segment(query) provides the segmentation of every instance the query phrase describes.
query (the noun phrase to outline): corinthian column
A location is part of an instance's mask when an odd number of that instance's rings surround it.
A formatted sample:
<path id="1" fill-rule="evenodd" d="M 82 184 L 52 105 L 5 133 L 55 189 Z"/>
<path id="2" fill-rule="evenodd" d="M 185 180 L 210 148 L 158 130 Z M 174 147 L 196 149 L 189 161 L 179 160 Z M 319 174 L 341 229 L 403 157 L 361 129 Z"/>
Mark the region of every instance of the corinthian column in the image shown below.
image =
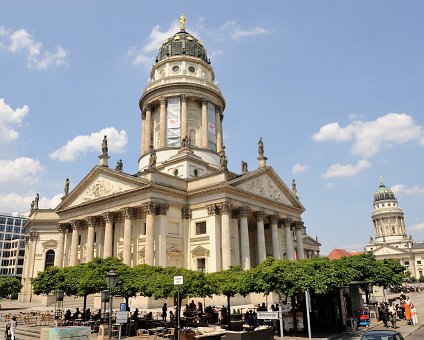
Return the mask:
<path id="1" fill-rule="evenodd" d="M 260 211 L 255 213 L 256 218 L 257 222 L 257 232 L 258 252 L 258 263 L 262 263 L 266 258 L 266 252 L 265 235 L 263 218 L 264 218 L 264 211 Z"/>
<path id="2" fill-rule="evenodd" d="M 272 234 L 272 240 L 273 256 L 276 260 L 281 258 L 280 246 L 279 242 L 278 227 L 279 216 L 278 215 L 274 215 L 270 217 L 271 228 Z"/>
<path id="3" fill-rule="evenodd" d="M 187 105 L 188 95 L 184 94 L 182 95 L 181 96 L 181 138 L 184 138 L 188 135 L 187 130 Z"/>
<path id="4" fill-rule="evenodd" d="M 216 137 L 217 153 L 219 153 L 222 149 L 223 144 L 222 127 L 222 120 L 223 116 L 220 110 L 221 109 L 216 108 L 216 129 L 217 133 Z"/>
<path id="5" fill-rule="evenodd" d="M 297 221 L 295 222 L 294 223 L 296 236 L 297 250 L 297 259 L 303 259 L 305 258 L 304 249 L 303 239 L 304 223 L 301 221 Z"/>
<path id="6" fill-rule="evenodd" d="M 64 233 L 66 229 L 66 225 L 59 225 L 58 228 L 58 239 L 57 248 L 55 256 L 54 266 L 58 268 L 62 268 L 63 264 L 64 243 Z"/>
<path id="7" fill-rule="evenodd" d="M 206 99 L 202 99 L 201 104 L 202 102 L 202 126 L 201 130 L 202 132 L 201 147 L 204 148 L 208 148 L 208 130 L 207 111 L 207 101 Z"/>
<path id="8" fill-rule="evenodd" d="M 240 226 L 241 251 L 242 263 L 243 270 L 244 269 L 249 269 L 251 268 L 250 257 L 250 248 L 249 241 L 248 226 L 248 222 L 247 218 L 251 210 L 247 207 L 243 207 L 239 210 Z"/>
<path id="9" fill-rule="evenodd" d="M 123 250 L 123 263 L 129 266 L 131 265 L 131 244 L 132 224 L 132 220 L 133 212 L 131 208 L 125 208 L 121 210 L 121 212 L 124 218 L 124 229 Z"/>
<path id="10" fill-rule="evenodd" d="M 142 156 L 145 152 L 146 148 L 145 143 L 145 134 L 146 136 L 145 127 L 146 115 L 145 111 L 142 111 L 141 116 L 142 120 L 141 133 L 140 152 L 140 156 Z"/>
<path id="11" fill-rule="evenodd" d="M 146 213 L 146 225 L 145 248 L 145 263 L 149 265 L 154 265 L 154 216 L 156 207 L 156 203 L 150 202 L 143 205 L 144 212 Z"/>
<path id="12" fill-rule="evenodd" d="M 152 132 L 151 115 L 151 107 L 152 106 L 148 105 L 142 110 L 145 110 L 146 114 L 145 125 L 144 148 L 144 152 L 142 153 L 146 154 L 148 153 L 150 149 Z"/>
<path id="13" fill-rule="evenodd" d="M 95 230 L 94 232 L 95 224 L 95 218 L 93 217 L 88 217 L 85 219 L 87 226 L 87 247 L 86 258 L 86 262 L 89 262 L 93 260 L 94 254 L 94 238 Z"/>
<path id="14" fill-rule="evenodd" d="M 283 221 L 285 233 L 285 242 L 286 254 L 286 258 L 289 260 L 293 260 L 293 254 L 294 250 L 293 243 L 293 238 L 291 228 L 291 220 L 288 218 L 284 218 Z"/>
<path id="15" fill-rule="evenodd" d="M 222 249 L 222 270 L 228 269 L 231 265 L 231 244 L 230 227 L 230 223 L 231 203 L 226 202 L 218 205 L 221 215 L 221 235 L 222 239 L 221 243 Z"/>
<path id="16" fill-rule="evenodd" d="M 166 132 L 166 124 L 167 126 L 166 119 L 166 102 L 167 102 L 165 98 L 160 98 L 160 131 L 159 148 L 165 148 L 166 146 L 166 137 L 167 139 Z"/>
<path id="17" fill-rule="evenodd" d="M 70 266 L 74 266 L 77 265 L 78 247 L 78 231 L 80 228 L 80 221 L 76 220 L 71 221 L 72 233 L 71 247 L 70 262 Z"/>
<path id="18" fill-rule="evenodd" d="M 167 264 L 167 255 L 166 251 L 167 247 L 167 218 L 166 214 L 168 209 L 169 209 L 169 205 L 165 204 L 161 204 L 157 207 L 157 211 L 158 215 L 157 215 L 159 227 L 158 250 L 158 254 L 159 266 L 166 266 Z"/>
<path id="19" fill-rule="evenodd" d="M 104 244 L 103 257 L 104 258 L 111 257 L 113 256 L 112 252 L 113 246 L 113 214 L 110 212 L 108 212 L 103 214 L 103 218 L 105 222 Z"/>

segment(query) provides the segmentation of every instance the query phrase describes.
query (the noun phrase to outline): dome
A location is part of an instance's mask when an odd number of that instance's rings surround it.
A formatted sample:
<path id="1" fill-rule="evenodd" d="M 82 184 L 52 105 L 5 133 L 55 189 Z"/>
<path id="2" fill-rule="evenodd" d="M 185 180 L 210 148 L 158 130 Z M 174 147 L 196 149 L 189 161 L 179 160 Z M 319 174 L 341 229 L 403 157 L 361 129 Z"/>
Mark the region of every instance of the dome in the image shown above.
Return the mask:
<path id="1" fill-rule="evenodd" d="M 391 189 L 386 187 L 382 182 L 382 179 L 380 179 L 380 185 L 378 189 L 374 195 L 374 202 L 386 200 L 396 200 L 394 194 Z"/>
<path id="2" fill-rule="evenodd" d="M 210 60 L 207 58 L 207 54 L 206 50 L 203 45 L 199 40 L 189 33 L 185 31 L 185 18 L 181 17 L 179 21 L 183 20 L 180 31 L 170 38 L 165 41 L 160 48 L 156 59 L 156 63 L 166 58 L 171 56 L 182 55 L 186 55 L 198 58 L 207 63 L 210 64 Z"/>

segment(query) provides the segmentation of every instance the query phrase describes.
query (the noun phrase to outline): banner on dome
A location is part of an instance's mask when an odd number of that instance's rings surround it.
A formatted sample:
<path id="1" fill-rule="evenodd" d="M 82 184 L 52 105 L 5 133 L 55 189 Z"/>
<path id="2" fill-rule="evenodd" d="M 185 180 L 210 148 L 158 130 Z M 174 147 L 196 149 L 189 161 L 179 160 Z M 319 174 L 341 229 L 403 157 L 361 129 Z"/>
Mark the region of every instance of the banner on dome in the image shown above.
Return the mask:
<path id="1" fill-rule="evenodd" d="M 168 103 L 167 108 L 167 147 L 176 147 L 180 146 L 181 133 L 180 128 L 181 124 L 180 109 L 180 97 L 172 97 L 167 99 Z"/>

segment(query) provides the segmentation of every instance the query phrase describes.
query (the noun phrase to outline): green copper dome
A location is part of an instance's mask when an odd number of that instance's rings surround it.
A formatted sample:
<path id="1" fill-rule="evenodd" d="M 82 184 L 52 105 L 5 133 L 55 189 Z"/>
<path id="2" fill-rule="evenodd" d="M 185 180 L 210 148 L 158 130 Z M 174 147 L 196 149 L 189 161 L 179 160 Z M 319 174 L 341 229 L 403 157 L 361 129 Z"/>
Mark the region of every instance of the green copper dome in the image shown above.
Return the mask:
<path id="1" fill-rule="evenodd" d="M 171 56 L 184 55 L 192 56 L 198 58 L 207 63 L 210 64 L 210 60 L 207 58 L 207 54 L 206 50 L 203 45 L 199 40 L 189 33 L 182 28 L 180 31 L 170 38 L 165 41 L 160 48 L 156 60 L 158 62 Z"/>
<path id="2" fill-rule="evenodd" d="M 380 185 L 378 189 L 374 195 L 374 202 L 386 200 L 396 200 L 394 194 L 391 189 L 386 187 L 382 182 L 382 178 L 380 178 Z"/>

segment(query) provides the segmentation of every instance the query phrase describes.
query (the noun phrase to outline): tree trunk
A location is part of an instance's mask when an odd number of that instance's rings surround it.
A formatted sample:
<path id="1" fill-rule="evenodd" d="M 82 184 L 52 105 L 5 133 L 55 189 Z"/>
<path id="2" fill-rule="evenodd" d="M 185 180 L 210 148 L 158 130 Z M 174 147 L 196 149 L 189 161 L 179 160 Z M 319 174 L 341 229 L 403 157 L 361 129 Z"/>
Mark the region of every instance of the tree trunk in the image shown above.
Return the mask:
<path id="1" fill-rule="evenodd" d="M 297 321 L 296 314 L 296 296 L 292 296 L 291 299 L 293 315 L 293 316 L 294 334 L 297 335 L 298 333 Z"/>
<path id="2" fill-rule="evenodd" d="M 126 311 L 130 311 L 129 304 L 129 297 L 125 297 L 126 309 Z"/>
<path id="3" fill-rule="evenodd" d="M 85 321 L 86 315 L 87 298 L 87 295 L 84 295 L 83 310 L 83 321 Z"/>
<path id="4" fill-rule="evenodd" d="M 230 305 L 230 295 L 227 295 L 227 314 L 228 326 L 228 330 L 231 330 L 231 314 L 230 310 L 231 312 Z"/>

